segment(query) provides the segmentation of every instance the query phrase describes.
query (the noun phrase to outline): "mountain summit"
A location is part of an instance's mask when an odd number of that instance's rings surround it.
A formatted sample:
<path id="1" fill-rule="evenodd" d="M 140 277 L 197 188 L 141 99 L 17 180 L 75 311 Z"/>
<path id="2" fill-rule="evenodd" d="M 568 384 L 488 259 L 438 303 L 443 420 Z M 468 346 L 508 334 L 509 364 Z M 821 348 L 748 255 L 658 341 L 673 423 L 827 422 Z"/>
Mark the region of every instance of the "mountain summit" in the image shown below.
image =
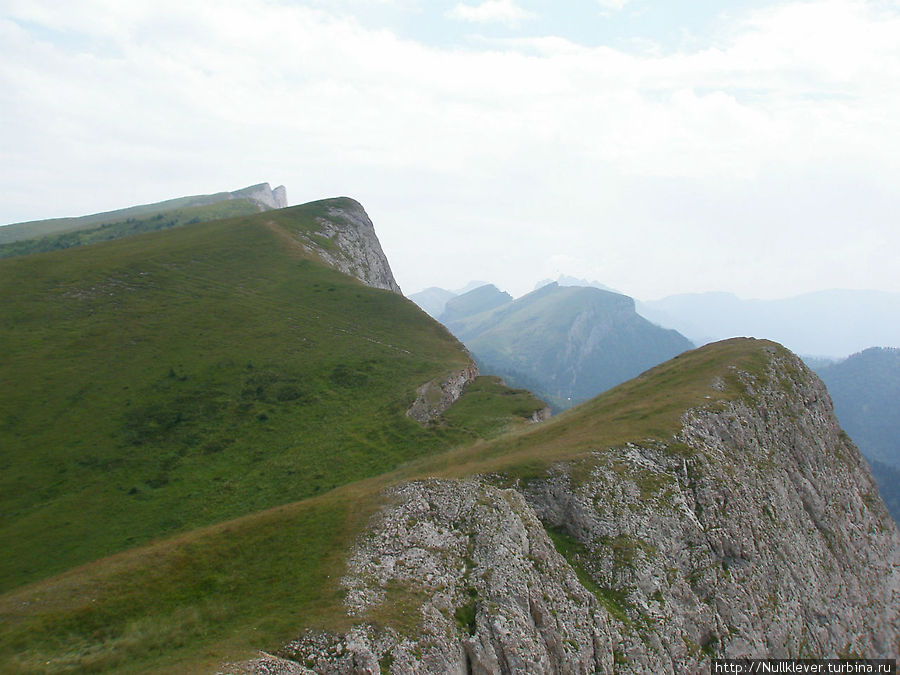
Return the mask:
<path id="1" fill-rule="evenodd" d="M 376 235 L 373 223 L 360 203 L 346 196 L 312 202 L 299 207 L 298 213 L 302 216 L 304 223 L 313 223 L 313 227 L 307 226 L 290 229 L 305 248 L 316 253 L 322 260 L 338 271 L 356 278 L 372 287 L 391 291 L 403 295 L 394 278 L 389 264 Z"/>

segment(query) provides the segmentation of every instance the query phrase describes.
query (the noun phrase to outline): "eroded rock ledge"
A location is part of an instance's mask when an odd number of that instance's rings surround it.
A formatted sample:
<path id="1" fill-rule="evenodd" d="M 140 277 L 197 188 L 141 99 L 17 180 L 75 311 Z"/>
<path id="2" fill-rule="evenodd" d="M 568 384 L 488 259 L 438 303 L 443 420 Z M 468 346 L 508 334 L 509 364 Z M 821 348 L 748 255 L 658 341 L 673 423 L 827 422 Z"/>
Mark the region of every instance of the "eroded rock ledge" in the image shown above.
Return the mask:
<path id="1" fill-rule="evenodd" d="M 421 423 L 426 424 L 436 419 L 460 398 L 466 386 L 478 376 L 478 370 L 473 362 L 464 368 L 453 372 L 442 378 L 437 378 L 422 385 L 417 389 L 417 397 L 413 404 L 407 412 L 407 416 Z"/>

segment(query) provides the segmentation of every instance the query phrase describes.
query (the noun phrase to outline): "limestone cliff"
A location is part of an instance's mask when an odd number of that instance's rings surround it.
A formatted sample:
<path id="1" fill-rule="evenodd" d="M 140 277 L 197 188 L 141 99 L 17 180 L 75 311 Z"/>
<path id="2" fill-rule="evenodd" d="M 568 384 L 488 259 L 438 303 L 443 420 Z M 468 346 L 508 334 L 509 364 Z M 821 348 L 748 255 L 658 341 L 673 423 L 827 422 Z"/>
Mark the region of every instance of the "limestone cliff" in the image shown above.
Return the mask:
<path id="1" fill-rule="evenodd" d="M 315 218 L 316 226 L 315 231 L 296 233 L 304 246 L 313 251 L 325 262 L 341 272 L 355 277 L 367 285 L 402 294 L 378 239 L 372 222 L 362 206 L 354 200 L 346 197 L 324 200 L 312 203 L 320 210 Z"/>
<path id="2" fill-rule="evenodd" d="M 287 204 L 286 188 L 283 186 L 278 186 L 273 190 L 268 183 L 263 183 L 229 193 L 229 199 L 247 199 L 255 203 L 261 211 L 285 208 Z"/>
<path id="3" fill-rule="evenodd" d="M 756 369 L 731 368 L 726 376 L 735 395 L 724 396 L 725 380 L 720 374 L 708 380 L 706 404 L 683 411 L 678 432 L 666 440 L 638 441 L 592 451 L 555 464 L 537 476 L 500 472 L 457 480 L 427 479 L 395 486 L 350 555 L 343 582 L 346 610 L 354 627 L 345 633 L 307 631 L 272 657 L 242 667 L 251 672 L 368 673 L 708 673 L 711 657 L 896 657 L 900 646 L 900 536 L 859 453 L 837 424 L 825 386 L 793 355 L 772 343 L 754 342 L 764 365 Z"/>

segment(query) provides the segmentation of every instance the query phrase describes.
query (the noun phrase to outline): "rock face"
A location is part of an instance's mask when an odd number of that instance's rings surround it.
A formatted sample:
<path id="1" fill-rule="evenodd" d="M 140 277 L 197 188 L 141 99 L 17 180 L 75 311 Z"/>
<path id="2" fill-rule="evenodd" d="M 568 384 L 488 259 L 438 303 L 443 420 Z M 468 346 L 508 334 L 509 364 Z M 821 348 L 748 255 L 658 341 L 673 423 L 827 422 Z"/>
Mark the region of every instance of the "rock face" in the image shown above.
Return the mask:
<path id="1" fill-rule="evenodd" d="M 825 387 L 794 355 L 771 344 L 764 372 L 732 372 L 743 389 L 741 396 L 684 412 L 679 432 L 670 439 L 597 449 L 586 457 L 553 465 L 543 476 L 525 481 L 500 474 L 459 480 L 426 480 L 395 486 L 351 554 L 343 581 L 346 609 L 355 626 L 344 635 L 309 631 L 283 648 L 277 655 L 322 673 L 708 673 L 711 657 L 895 657 L 900 649 L 900 534 L 886 511 L 863 459 L 836 423 Z M 720 377 L 709 383 L 710 398 L 724 387 Z"/>
<path id="2" fill-rule="evenodd" d="M 466 385 L 472 382 L 478 375 L 478 370 L 474 363 L 470 363 L 467 367 L 449 374 L 443 378 L 439 378 L 428 382 L 418 388 L 416 400 L 407 412 L 408 416 L 423 424 L 435 420 L 453 404 L 461 396 Z"/>
<path id="3" fill-rule="evenodd" d="M 247 199 L 254 202 L 259 206 L 261 211 L 284 208 L 287 207 L 286 187 L 280 186 L 272 190 L 269 183 L 263 183 L 232 192 L 230 198 L 235 199 Z"/>
<path id="4" fill-rule="evenodd" d="M 376 236 L 373 224 L 362 206 L 354 200 L 347 198 L 338 198 L 321 201 L 322 214 L 316 218 L 318 229 L 314 232 L 300 234 L 303 244 L 308 248 L 315 251 L 325 262 L 341 272 L 355 277 L 367 285 L 403 294 L 394 278 L 387 259 Z"/>

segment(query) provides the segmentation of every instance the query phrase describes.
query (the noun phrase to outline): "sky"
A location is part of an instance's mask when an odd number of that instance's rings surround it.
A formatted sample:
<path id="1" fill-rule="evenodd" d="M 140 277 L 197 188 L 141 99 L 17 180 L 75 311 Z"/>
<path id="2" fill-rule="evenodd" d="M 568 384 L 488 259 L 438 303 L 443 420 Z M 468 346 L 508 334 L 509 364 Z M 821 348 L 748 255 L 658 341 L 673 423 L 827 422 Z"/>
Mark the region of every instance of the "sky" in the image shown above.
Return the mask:
<path id="1" fill-rule="evenodd" d="M 595 280 L 645 301 L 684 292 L 728 291 L 746 298 L 778 298 L 831 288 L 900 291 L 900 2 L 880 0 L 700 0 L 245 0 L 0 0 L 0 223 L 86 214 L 180 196 L 232 190 L 260 182 L 285 185 L 291 205 L 333 196 L 353 196 L 367 209 L 399 283 L 408 295 L 430 286 L 457 289 L 473 279 L 488 280 L 517 297 L 559 274 Z"/>

